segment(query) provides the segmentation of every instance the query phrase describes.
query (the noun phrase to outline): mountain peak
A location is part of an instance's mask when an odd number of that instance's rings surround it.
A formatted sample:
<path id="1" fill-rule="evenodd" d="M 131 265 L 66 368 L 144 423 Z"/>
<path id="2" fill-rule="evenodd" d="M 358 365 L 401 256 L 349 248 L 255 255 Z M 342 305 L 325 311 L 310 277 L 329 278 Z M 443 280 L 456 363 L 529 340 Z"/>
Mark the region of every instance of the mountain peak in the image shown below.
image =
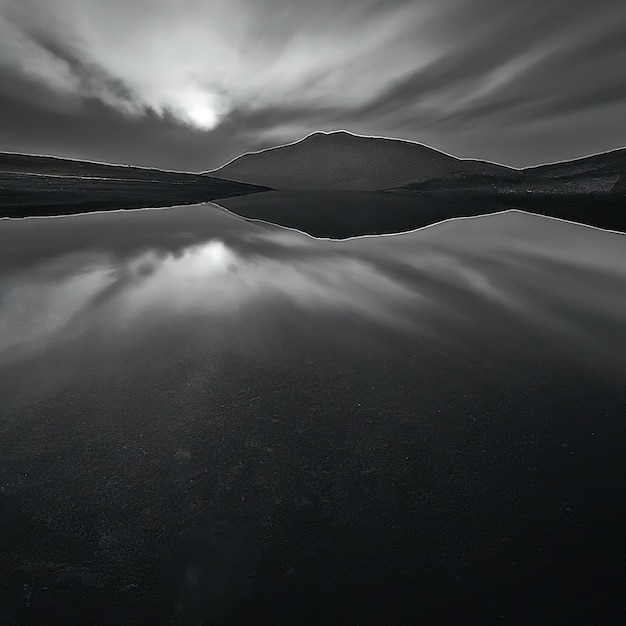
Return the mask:
<path id="1" fill-rule="evenodd" d="M 368 139 L 372 137 L 358 135 L 345 130 L 334 130 L 330 131 L 316 131 L 307 135 L 300 140 L 294 143 L 300 143 L 313 140 L 326 140 L 329 142 L 343 140 L 352 140 L 356 141 Z"/>
<path id="2" fill-rule="evenodd" d="M 335 135 L 344 136 L 358 137 L 359 135 L 350 132 L 346 130 L 340 129 L 328 131 L 319 130 L 311 133 L 306 137 L 319 136 L 331 136 Z"/>
<path id="3" fill-rule="evenodd" d="M 316 189 L 364 191 L 391 188 L 434 178 L 440 178 L 459 171 L 469 171 L 473 173 L 484 173 L 507 168 L 479 161 L 464 161 L 416 142 L 380 137 L 358 135 L 345 130 L 314 132 L 295 142 L 240 156 L 217 170 L 210 171 L 210 175 L 234 181 L 258 184 L 277 189 Z"/>

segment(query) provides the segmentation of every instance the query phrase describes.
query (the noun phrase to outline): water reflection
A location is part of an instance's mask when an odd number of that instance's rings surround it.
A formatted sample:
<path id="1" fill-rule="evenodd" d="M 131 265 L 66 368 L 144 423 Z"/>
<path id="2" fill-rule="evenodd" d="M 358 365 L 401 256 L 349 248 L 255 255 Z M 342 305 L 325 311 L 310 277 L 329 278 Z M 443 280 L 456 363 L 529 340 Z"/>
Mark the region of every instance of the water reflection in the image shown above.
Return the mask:
<path id="1" fill-rule="evenodd" d="M 6 555 L 8 616 L 20 615 L 22 585 L 31 585 L 41 624 L 49 606 L 65 617 L 81 593 L 90 599 L 77 623 L 92 623 L 103 614 L 109 623 L 156 623 L 210 619 L 215 623 L 331 623 L 340 612 L 347 623 L 384 624 L 389 607 L 403 607 L 402 623 L 416 623 L 426 604 L 442 616 L 458 605 L 492 623 L 554 596 L 559 618 L 592 614 L 600 597 L 609 623 L 620 569 L 612 560 L 622 532 L 619 491 L 626 335 L 626 240 L 623 236 L 516 212 L 458 221 L 403 235 L 332 242 L 240 219 L 216 208 L 203 206 L 0 222 L 0 470 L 0 503 L 9 503 L 0 548 Z M 583 586 L 591 592 L 565 601 L 569 590 Z"/>
<path id="2" fill-rule="evenodd" d="M 501 341 L 523 328 L 524 333 L 546 333 L 565 346 L 618 354 L 622 315 L 626 308 L 626 247 L 623 236 L 517 212 L 455 221 L 401 236 L 356 239 L 342 242 L 318 241 L 294 231 L 245 222 L 230 214 L 200 205 L 169 210 L 103 214 L 3 223 L 2 277 L 4 286 L 0 308 L 0 365 L 30 356 L 54 342 L 90 333 L 131 333 L 159 324 L 164 332 L 175 324 L 200 324 L 203 316 L 228 316 L 233 321 L 244 312 L 256 311 L 271 323 L 272 315 L 315 316 L 322 312 L 343 315 L 344 323 L 363 318 L 400 331 L 439 337 L 442 342 L 461 327 L 480 334 L 489 324 Z M 239 330 L 245 335 L 255 332 L 245 325 Z"/>
<path id="3" fill-rule="evenodd" d="M 413 306 L 420 298 L 419 294 L 364 259 L 334 253 L 300 256 L 294 253 L 288 257 L 273 250 L 256 251 L 227 244 L 220 238 L 212 239 L 171 250 L 145 249 L 116 258 L 111 254 L 64 255 L 55 260 L 42 259 L 37 265 L 9 273 L 0 312 L 2 333 L 1 354 L 6 358 L 17 359 L 22 349 L 30 354 L 37 344 L 42 350 L 50 340 L 99 326 L 106 332 L 120 332 L 155 323 L 166 325 L 186 323 L 205 315 L 236 315 L 240 309 L 283 307 L 293 305 L 311 312 L 323 310 L 343 312 L 392 324 L 407 321 L 399 312 L 403 306 Z M 265 242 L 262 232 L 258 242 Z"/>

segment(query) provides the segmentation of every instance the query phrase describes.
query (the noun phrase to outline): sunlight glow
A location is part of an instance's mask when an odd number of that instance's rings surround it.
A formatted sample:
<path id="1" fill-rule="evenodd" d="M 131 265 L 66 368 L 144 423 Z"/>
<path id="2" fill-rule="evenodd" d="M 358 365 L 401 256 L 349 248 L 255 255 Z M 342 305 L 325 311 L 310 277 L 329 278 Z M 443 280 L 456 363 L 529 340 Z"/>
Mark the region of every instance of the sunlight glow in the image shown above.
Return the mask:
<path id="1" fill-rule="evenodd" d="M 190 90 L 177 96 L 178 102 L 173 111 L 177 118 L 192 126 L 204 130 L 211 130 L 218 124 L 222 116 L 226 112 L 226 108 L 216 95 L 198 90 Z"/>

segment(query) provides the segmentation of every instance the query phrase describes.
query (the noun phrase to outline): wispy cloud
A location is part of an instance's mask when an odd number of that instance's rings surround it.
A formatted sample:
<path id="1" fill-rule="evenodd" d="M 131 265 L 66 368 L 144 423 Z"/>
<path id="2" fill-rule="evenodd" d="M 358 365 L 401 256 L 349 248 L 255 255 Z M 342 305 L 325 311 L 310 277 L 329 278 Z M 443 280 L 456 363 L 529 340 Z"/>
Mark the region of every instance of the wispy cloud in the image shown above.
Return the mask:
<path id="1" fill-rule="evenodd" d="M 298 138 L 312 130 L 344 127 L 359 132 L 399 136 L 425 141 L 464 156 L 481 156 L 520 165 L 575 156 L 626 142 L 626 135 L 618 137 L 615 130 L 626 98 L 619 69 L 626 61 L 626 14 L 616 0 L 503 3 L 495 0 L 397 0 L 389 3 L 378 0 L 159 0 L 0 0 L 0 101 L 20 102 L 48 116 L 66 113 L 91 119 L 91 134 L 100 137 L 116 131 L 129 137 L 118 153 L 143 154 L 147 160 L 156 158 L 152 148 L 139 149 L 129 145 L 159 132 L 164 150 L 169 147 L 171 161 L 204 145 L 204 157 L 197 170 L 215 166 L 242 151 Z M 551 143 L 550 154 L 536 140 L 552 124 L 561 141 Z M 578 130 L 578 140 L 555 127 L 566 116 Z M 504 159 L 498 136 L 521 139 Z M 14 116 L 21 129 L 26 129 L 34 114 L 25 108 Z M 62 145 L 51 116 L 45 136 Z M 81 140 L 78 132 L 66 137 L 65 143 L 78 144 Z M 223 148 L 228 135 L 230 150 Z"/>
<path id="2" fill-rule="evenodd" d="M 346 107 L 356 106 L 371 88 L 383 88 L 410 67 L 419 45 L 407 41 L 418 15 L 402 3 L 390 10 L 377 10 L 375 1 L 347 5 L 342 12 L 327 3 L 323 10 L 338 13 L 331 21 L 324 19 L 324 12 L 311 12 L 296 4 L 293 12 L 274 2 L 256 4 L 244 0 L 197 2 L 189 0 L 181 2 L 136 0 L 131 2 L 4 0 L 1 20 L 3 64 L 25 78 L 42 84 L 50 90 L 78 98 L 97 98 L 126 114 L 137 115 L 150 111 L 205 129 L 214 128 L 224 116 L 236 108 L 255 108 L 287 102 L 314 107 L 329 102 Z"/>

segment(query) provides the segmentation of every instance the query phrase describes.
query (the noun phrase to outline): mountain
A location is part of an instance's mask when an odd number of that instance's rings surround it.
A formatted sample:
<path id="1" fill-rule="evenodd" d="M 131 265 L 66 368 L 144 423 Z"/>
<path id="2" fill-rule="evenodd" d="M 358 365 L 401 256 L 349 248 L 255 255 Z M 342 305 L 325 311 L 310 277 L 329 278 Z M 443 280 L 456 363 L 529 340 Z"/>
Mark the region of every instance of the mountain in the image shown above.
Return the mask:
<path id="1" fill-rule="evenodd" d="M 314 133 L 294 143 L 242 155 L 219 168 L 205 173 L 229 180 L 266 186 L 279 190 L 309 190 L 356 191 L 397 190 L 431 192 L 469 192 L 506 194 L 531 192 L 543 194 L 580 194 L 618 192 L 626 192 L 626 148 L 568 161 L 520 169 L 478 160 L 460 159 L 421 144 L 403 140 L 362 136 L 343 131 Z"/>
<path id="2" fill-rule="evenodd" d="M 183 177 L 195 176 L 188 173 L 122 165 L 102 163 L 57 157 L 5 152 L 0 152 L 0 172 L 57 176 L 90 177 L 113 179 L 166 180 L 178 181 Z"/>
<path id="3" fill-rule="evenodd" d="M 225 179 L 270 187 L 280 190 L 334 190 L 369 191 L 401 186 L 416 182 L 466 173 L 476 175 L 502 175 L 514 170 L 504 166 L 477 160 L 459 159 L 418 143 L 394 139 L 360 136 L 344 131 L 316 132 L 294 143 L 257 152 L 247 153 L 231 161 L 220 168 L 205 173 Z"/>
<path id="4" fill-rule="evenodd" d="M 12 153 L 0 153 L 0 217 L 20 217 L 32 215 L 53 215 L 110 209 L 169 206 L 195 203 L 266 191 L 266 187 L 245 184 L 203 175 L 188 173 L 91 162 L 53 157 Z"/>
<path id="5" fill-rule="evenodd" d="M 418 191 L 426 193 L 441 192 L 470 192 L 508 194 L 529 193 L 551 195 L 581 195 L 614 193 L 618 194 L 626 192 L 626 149 L 620 149 L 573 160 L 509 171 L 496 175 L 485 175 L 463 172 L 451 176 L 437 177 L 427 181 L 417 179 L 407 185 L 401 186 L 398 190 Z"/>
<path id="6" fill-rule="evenodd" d="M 296 143 L 242 156 L 210 173 L 226 178 L 273 187 L 275 191 L 220 200 L 220 205 L 241 216 L 287 226 L 320 237 L 339 238 L 406 231 L 450 219 L 497 212 L 511 208 L 626 233 L 626 214 L 623 210 L 626 174 L 626 148 L 570 161 L 521 169 L 516 169 L 480 161 L 458 159 L 422 145 L 405 141 L 357 136 L 344 132 L 313 134 Z"/>
<path id="7" fill-rule="evenodd" d="M 552 183 L 555 189 L 565 188 L 567 181 L 571 181 L 571 185 L 576 192 L 605 192 L 609 191 L 618 192 L 626 192 L 626 148 L 622 148 L 573 160 L 527 168 L 521 171 L 521 175 L 527 180 L 541 182 L 548 184 Z M 587 184 L 586 190 L 581 184 Z"/>

